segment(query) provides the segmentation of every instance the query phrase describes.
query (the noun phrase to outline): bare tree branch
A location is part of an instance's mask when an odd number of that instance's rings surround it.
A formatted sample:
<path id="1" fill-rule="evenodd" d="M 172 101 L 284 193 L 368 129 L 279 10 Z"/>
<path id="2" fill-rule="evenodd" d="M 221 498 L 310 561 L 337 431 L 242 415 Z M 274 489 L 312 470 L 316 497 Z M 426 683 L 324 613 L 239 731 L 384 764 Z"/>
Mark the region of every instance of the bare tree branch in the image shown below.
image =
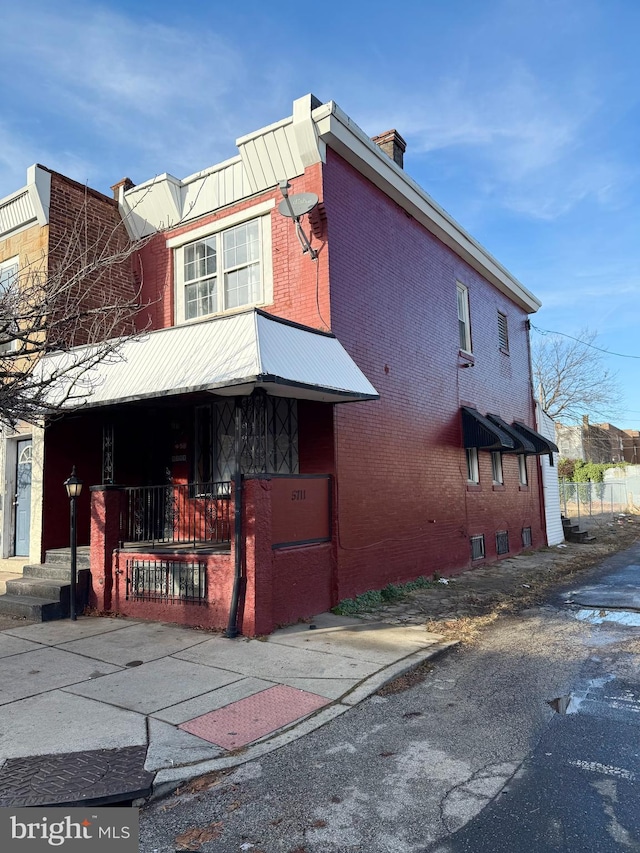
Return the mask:
<path id="1" fill-rule="evenodd" d="M 549 334 L 532 342 L 532 361 L 534 388 L 543 407 L 552 418 L 568 422 L 579 422 L 584 414 L 606 420 L 616 416 L 622 404 L 622 393 L 616 374 L 604 366 L 603 353 L 589 347 L 597 337 L 597 333 L 584 328 L 574 340 L 558 335 Z"/>
<path id="2" fill-rule="evenodd" d="M 84 204 L 50 243 L 46 253 L 26 266 L 7 271 L 6 266 L 0 281 L 0 421 L 13 427 L 20 421 L 36 423 L 74 401 L 79 403 L 90 394 L 89 372 L 103 360 L 115 358 L 123 339 L 143 333 L 147 325 L 141 303 L 142 270 L 136 267 L 135 255 L 144 241 L 132 242 L 119 215 L 114 211 L 113 221 L 92 214 L 92 198 L 85 193 Z M 48 353 L 61 350 L 68 353 L 68 358 L 56 360 L 56 369 L 48 372 L 40 362 Z"/>

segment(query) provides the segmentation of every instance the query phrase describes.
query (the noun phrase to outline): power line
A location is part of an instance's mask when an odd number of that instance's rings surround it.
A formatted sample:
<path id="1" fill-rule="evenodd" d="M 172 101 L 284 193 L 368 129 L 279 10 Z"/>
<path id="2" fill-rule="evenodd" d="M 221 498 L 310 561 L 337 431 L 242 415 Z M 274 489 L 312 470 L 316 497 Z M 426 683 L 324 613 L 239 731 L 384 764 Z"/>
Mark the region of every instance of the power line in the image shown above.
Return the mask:
<path id="1" fill-rule="evenodd" d="M 574 336 L 561 332 L 543 329 L 532 324 L 529 327 L 544 335 L 549 334 L 562 336 L 575 341 L 583 345 L 608 355 L 633 359 L 640 359 L 640 355 L 633 355 L 614 352 L 594 345 Z"/>

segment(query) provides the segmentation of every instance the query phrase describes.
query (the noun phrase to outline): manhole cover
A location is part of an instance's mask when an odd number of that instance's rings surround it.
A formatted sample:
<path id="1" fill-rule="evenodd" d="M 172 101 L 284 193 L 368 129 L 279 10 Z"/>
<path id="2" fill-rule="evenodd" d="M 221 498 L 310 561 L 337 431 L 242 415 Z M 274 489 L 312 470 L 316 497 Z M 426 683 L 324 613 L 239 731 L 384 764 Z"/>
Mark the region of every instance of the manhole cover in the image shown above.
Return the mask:
<path id="1" fill-rule="evenodd" d="M 153 775 L 145 770 L 146 746 L 108 750 L 100 750 L 26 757 L 7 760 L 0 771 L 0 807 L 43 806 L 96 804 L 129 800 L 147 796 L 151 791 Z"/>

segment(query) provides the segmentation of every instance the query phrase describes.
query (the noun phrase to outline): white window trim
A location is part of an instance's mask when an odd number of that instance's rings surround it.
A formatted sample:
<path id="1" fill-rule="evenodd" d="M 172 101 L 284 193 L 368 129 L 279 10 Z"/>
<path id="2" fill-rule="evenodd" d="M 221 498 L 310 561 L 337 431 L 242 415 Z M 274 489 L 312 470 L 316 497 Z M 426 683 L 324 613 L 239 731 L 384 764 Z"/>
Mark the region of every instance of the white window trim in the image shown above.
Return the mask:
<path id="1" fill-rule="evenodd" d="M 275 200 L 271 199 L 228 215 L 205 225 L 187 231 L 166 240 L 167 248 L 172 249 L 180 247 L 234 226 L 266 214 L 275 208 Z"/>
<path id="2" fill-rule="evenodd" d="M 201 321 L 206 318 L 241 311 L 251 306 L 268 305 L 273 302 L 273 275 L 271 219 L 269 212 L 276 204 L 273 200 L 236 213 L 218 220 L 214 223 L 192 230 L 167 241 L 166 246 L 174 250 L 174 272 L 175 324 L 183 324 Z M 185 315 L 184 250 L 185 246 L 206 238 L 215 236 L 233 227 L 258 219 L 260 223 L 260 236 L 261 254 L 260 258 L 262 295 L 259 301 L 209 314 L 187 319 Z"/>
<path id="3" fill-rule="evenodd" d="M 466 347 L 460 345 L 459 349 L 463 352 L 472 354 L 472 342 L 471 335 L 470 314 L 469 291 L 468 287 L 460 282 L 456 282 L 457 289 L 456 298 L 456 311 L 458 323 L 461 321 L 465 324 Z M 459 315 L 458 294 L 463 294 L 463 308 L 464 318 Z M 458 338 L 459 336 L 459 325 L 458 327 Z"/>
<path id="4" fill-rule="evenodd" d="M 467 483 L 476 485 L 479 484 L 479 464 L 477 447 L 466 448 L 467 476 Z"/>
<path id="5" fill-rule="evenodd" d="M 492 451 L 491 457 L 492 459 L 492 469 L 493 485 L 504 485 L 503 465 L 502 454 L 500 451 Z"/>

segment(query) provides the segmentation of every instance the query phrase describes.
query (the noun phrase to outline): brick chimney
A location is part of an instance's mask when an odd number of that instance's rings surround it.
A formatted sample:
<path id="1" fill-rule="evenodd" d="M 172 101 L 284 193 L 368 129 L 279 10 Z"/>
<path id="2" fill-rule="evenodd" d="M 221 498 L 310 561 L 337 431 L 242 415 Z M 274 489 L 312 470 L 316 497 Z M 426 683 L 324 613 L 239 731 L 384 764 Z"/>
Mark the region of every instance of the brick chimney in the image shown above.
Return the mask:
<path id="1" fill-rule="evenodd" d="M 124 192 L 134 187 L 135 185 L 131 179 L 126 177 L 121 180 L 115 184 L 111 186 L 113 196 L 116 201 L 119 201 L 120 195 L 120 188 L 122 187 Z"/>
<path id="2" fill-rule="evenodd" d="M 406 147 L 406 142 L 396 129 L 392 129 L 372 138 L 372 141 L 378 145 L 400 168 L 403 168 L 403 158 Z"/>

